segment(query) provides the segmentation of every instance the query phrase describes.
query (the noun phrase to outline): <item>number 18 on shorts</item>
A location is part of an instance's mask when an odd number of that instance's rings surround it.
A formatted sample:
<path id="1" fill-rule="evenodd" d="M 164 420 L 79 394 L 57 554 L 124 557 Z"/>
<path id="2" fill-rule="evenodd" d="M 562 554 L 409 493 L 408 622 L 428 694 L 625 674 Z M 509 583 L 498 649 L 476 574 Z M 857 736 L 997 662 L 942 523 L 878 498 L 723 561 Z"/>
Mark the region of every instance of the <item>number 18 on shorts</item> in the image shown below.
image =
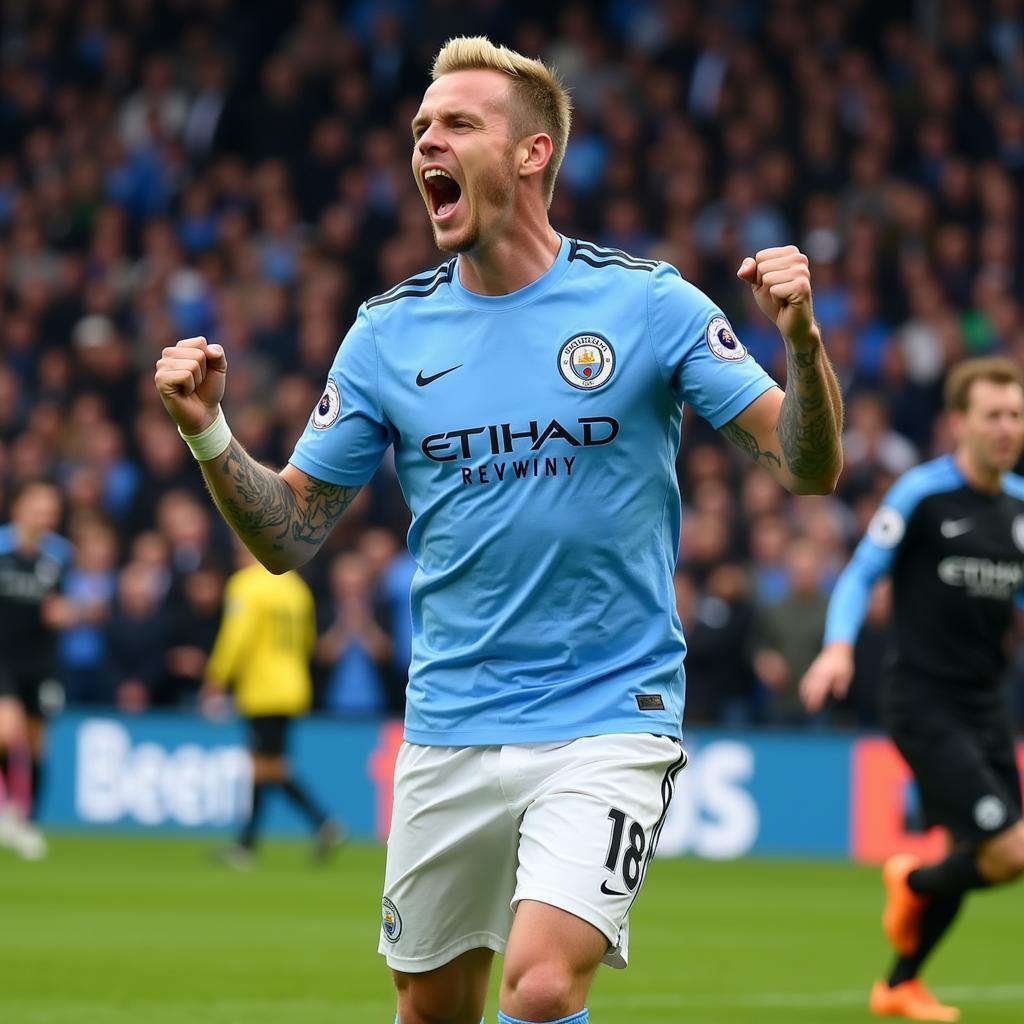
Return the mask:
<path id="1" fill-rule="evenodd" d="M 396 767 L 394 808 L 382 905 L 380 950 L 392 968 L 411 973 L 433 970 L 469 949 L 484 947 L 503 953 L 517 903 L 526 899 L 547 903 L 580 917 L 602 932 L 610 943 L 605 963 L 624 968 L 628 953 L 628 912 L 643 884 L 673 792 L 676 776 L 687 758 L 676 739 L 648 734 L 616 734 L 556 743 L 454 748 L 403 744 Z"/>

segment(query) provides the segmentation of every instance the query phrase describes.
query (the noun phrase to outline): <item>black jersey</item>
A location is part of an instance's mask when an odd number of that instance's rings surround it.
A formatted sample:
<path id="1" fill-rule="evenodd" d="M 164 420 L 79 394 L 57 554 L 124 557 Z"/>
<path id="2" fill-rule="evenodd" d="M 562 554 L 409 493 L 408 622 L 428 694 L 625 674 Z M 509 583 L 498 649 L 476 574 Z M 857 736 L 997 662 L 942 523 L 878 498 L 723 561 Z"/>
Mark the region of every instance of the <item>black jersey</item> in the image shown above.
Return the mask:
<path id="1" fill-rule="evenodd" d="M 988 494 L 972 489 L 950 455 L 914 468 L 896 481 L 872 520 L 851 561 L 839 579 L 830 603 L 825 642 L 854 639 L 862 621 L 870 588 L 879 575 L 889 571 L 893 585 L 893 635 L 889 677 L 890 690 L 904 686 L 950 696 L 967 705 L 983 706 L 1000 700 L 999 678 L 1005 662 L 1004 641 L 1024 579 L 1024 478 L 1005 473 L 999 494 Z"/>
<path id="2" fill-rule="evenodd" d="M 72 547 L 66 539 L 53 534 L 44 535 L 35 553 L 26 553 L 18 549 L 16 533 L 12 525 L 0 527 L 0 668 L 15 672 L 50 672 L 55 655 L 56 633 L 43 622 L 42 607 L 46 599 L 62 590 L 71 559 Z"/>

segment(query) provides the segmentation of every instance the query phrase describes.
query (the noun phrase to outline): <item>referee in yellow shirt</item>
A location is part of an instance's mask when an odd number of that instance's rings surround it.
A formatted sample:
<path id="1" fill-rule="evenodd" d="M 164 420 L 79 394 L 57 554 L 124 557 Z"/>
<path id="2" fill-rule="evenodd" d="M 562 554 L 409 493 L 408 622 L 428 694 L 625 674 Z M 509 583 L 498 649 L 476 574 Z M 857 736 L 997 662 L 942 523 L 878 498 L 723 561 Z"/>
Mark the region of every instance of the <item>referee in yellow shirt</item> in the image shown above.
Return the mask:
<path id="1" fill-rule="evenodd" d="M 316 831 L 315 857 L 322 859 L 344 840 L 344 830 L 328 817 L 292 774 L 287 754 L 288 729 L 293 718 L 308 713 L 312 696 L 310 658 L 316 642 L 314 599 L 308 587 L 296 572 L 272 575 L 239 545 L 238 557 L 242 567 L 228 579 L 225 589 L 223 618 L 208 664 L 203 696 L 205 708 L 223 701 L 225 688 L 233 685 L 237 710 L 247 720 L 253 772 L 253 786 L 250 813 L 237 842 L 225 851 L 223 859 L 234 867 L 250 866 L 267 789 L 276 784 L 308 818 Z"/>

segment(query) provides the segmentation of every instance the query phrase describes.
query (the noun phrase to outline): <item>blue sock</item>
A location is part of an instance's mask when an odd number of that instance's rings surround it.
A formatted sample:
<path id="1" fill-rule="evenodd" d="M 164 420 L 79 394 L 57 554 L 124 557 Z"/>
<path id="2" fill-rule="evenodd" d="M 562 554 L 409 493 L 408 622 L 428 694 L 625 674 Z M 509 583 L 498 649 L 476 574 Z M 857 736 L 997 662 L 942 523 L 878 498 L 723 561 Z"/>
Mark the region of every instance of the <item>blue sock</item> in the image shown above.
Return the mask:
<path id="1" fill-rule="evenodd" d="M 557 1021 L 550 1022 L 550 1024 L 589 1024 L 589 1011 L 585 1008 L 574 1015 L 568 1017 L 562 1018 Z M 514 1018 L 510 1017 L 499 1011 L 498 1016 L 498 1024 L 529 1024 Z"/>

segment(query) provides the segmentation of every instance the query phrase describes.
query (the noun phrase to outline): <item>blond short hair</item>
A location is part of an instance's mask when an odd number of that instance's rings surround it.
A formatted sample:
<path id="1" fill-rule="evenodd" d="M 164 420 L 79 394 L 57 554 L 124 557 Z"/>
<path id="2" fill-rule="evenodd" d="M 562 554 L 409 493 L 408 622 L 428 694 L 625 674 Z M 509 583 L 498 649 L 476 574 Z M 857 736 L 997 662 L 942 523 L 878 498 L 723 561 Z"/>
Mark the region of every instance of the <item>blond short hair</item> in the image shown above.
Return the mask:
<path id="1" fill-rule="evenodd" d="M 1006 357 L 981 357 L 966 360 L 954 366 L 947 376 L 944 387 L 944 402 L 947 411 L 965 412 L 968 408 L 971 388 L 976 381 L 983 380 L 998 384 L 1018 384 L 1024 391 L 1024 372 L 1016 361 Z"/>
<path id="2" fill-rule="evenodd" d="M 553 155 L 543 173 L 542 184 L 546 206 L 550 206 L 556 178 L 566 150 L 571 123 L 572 108 L 569 95 L 555 70 L 538 60 L 529 58 L 503 46 L 496 46 L 485 36 L 451 38 L 438 52 L 432 68 L 432 80 L 437 81 L 442 75 L 463 70 L 494 70 L 510 78 L 509 134 L 515 141 L 529 134 L 544 132 L 552 139 Z"/>

